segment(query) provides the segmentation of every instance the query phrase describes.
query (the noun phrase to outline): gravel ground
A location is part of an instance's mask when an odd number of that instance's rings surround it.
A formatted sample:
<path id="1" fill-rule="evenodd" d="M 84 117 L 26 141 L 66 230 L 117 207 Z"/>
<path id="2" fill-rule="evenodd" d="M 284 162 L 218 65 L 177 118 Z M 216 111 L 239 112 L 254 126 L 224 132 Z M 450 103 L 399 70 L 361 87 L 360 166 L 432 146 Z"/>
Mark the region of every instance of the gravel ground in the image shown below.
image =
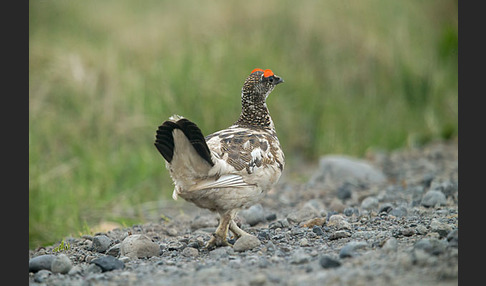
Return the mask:
<path id="1" fill-rule="evenodd" d="M 335 156 L 322 157 L 317 167 L 301 168 L 300 173 L 285 173 L 276 188 L 269 193 L 261 203 L 241 212 L 238 217 L 240 226 L 252 235 L 238 239 L 232 247 L 224 247 L 209 251 L 203 248 L 217 225 L 217 215 L 182 202 L 157 202 L 149 214 L 157 213 L 151 223 L 113 230 L 88 236 L 64 239 L 66 248 L 59 244 L 29 251 L 29 282 L 33 285 L 317 285 L 458 285 L 458 150 L 456 141 L 434 142 L 424 147 L 390 152 L 371 152 L 363 159 Z"/>

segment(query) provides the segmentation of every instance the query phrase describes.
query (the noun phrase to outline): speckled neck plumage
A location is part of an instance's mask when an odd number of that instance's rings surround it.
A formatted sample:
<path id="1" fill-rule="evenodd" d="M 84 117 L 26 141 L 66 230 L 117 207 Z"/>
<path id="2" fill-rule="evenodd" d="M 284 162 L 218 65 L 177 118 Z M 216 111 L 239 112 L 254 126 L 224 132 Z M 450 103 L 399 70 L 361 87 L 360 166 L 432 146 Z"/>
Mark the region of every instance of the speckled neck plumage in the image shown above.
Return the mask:
<path id="1" fill-rule="evenodd" d="M 272 120 L 265 102 L 265 97 L 261 95 L 248 93 L 246 95 L 243 91 L 242 96 L 242 111 L 239 118 L 235 123 L 235 125 L 258 128 L 274 128 Z"/>

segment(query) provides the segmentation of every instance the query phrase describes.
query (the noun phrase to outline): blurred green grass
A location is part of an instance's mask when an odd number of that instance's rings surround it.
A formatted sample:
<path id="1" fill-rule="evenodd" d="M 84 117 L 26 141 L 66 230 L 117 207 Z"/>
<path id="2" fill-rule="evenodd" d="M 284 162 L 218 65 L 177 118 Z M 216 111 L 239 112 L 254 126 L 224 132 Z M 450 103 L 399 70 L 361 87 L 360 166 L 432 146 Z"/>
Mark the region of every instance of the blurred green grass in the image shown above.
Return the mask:
<path id="1" fill-rule="evenodd" d="M 457 54 L 458 42 L 457 1 L 392 1 L 380 0 L 358 1 L 208 1 L 203 2 L 189 1 L 51 1 L 29 1 L 29 247 L 33 247 L 54 242 L 67 235 L 76 235 L 102 220 L 130 223 L 144 220 L 143 214 L 134 207 L 144 202 L 170 198 L 172 185 L 162 159 L 152 144 L 156 128 L 172 114 L 180 114 L 196 122 L 205 134 L 227 127 L 235 121 L 240 111 L 240 89 L 245 78 L 255 67 L 270 68 L 286 80 L 269 97 L 268 104 L 287 158 L 287 169 L 296 161 L 316 162 L 319 156 L 330 153 L 343 153 L 360 156 L 372 148 L 391 149 L 424 143 L 432 139 L 456 137 L 458 133 Z"/>

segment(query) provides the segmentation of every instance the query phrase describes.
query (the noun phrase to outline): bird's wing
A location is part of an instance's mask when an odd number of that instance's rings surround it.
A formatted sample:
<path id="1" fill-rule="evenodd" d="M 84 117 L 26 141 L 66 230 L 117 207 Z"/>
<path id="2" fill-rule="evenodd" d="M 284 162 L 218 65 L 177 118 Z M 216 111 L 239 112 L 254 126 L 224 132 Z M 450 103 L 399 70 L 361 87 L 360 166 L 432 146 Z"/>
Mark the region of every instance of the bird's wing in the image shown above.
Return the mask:
<path id="1" fill-rule="evenodd" d="M 250 185 L 255 185 L 264 186 L 277 180 L 283 170 L 284 164 L 284 156 L 274 130 L 260 129 L 253 129 L 234 126 L 217 132 L 206 137 L 207 144 L 213 155 L 215 164 L 210 171 L 208 175 L 221 176 L 228 174 L 235 174 L 241 176 L 241 180 Z"/>

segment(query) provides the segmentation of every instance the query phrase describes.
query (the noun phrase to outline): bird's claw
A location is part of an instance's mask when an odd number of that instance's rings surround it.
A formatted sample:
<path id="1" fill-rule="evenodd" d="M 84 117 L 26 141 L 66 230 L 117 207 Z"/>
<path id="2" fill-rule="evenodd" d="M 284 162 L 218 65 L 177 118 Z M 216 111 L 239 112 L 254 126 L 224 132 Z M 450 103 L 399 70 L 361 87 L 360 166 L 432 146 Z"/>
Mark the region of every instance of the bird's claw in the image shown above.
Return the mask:
<path id="1" fill-rule="evenodd" d="M 212 250 L 218 247 L 225 246 L 231 246 L 231 245 L 226 239 L 226 238 L 221 237 L 214 233 L 211 238 L 206 245 L 205 248 L 209 250 Z"/>

